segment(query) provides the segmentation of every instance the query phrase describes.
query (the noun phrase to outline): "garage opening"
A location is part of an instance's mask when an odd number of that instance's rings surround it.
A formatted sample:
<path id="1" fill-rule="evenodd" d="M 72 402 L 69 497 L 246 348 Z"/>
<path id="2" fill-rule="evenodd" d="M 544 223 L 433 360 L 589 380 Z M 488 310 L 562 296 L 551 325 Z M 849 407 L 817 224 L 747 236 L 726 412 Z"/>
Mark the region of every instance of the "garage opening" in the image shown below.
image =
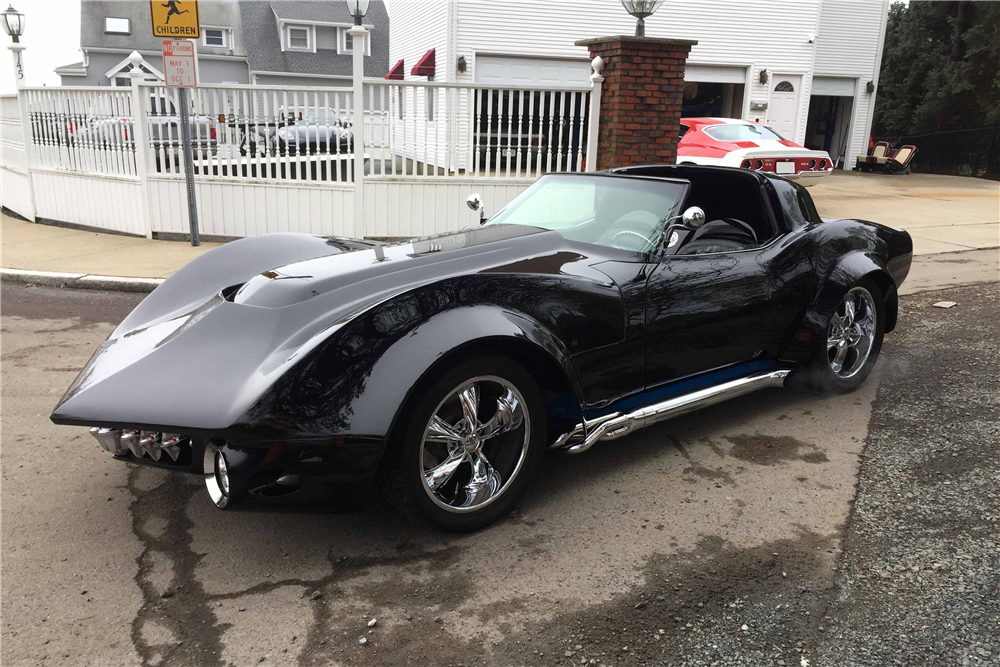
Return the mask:
<path id="1" fill-rule="evenodd" d="M 804 145 L 809 149 L 824 150 L 830 154 L 833 164 L 838 168 L 845 168 L 844 163 L 850 137 L 850 127 L 853 114 L 855 79 L 828 77 L 814 77 L 812 94 L 810 100 Z"/>
<path id="2" fill-rule="evenodd" d="M 688 64 L 685 71 L 685 82 L 682 112 L 682 117 L 718 117 L 741 118 L 743 112 L 746 71 L 745 67 Z"/>

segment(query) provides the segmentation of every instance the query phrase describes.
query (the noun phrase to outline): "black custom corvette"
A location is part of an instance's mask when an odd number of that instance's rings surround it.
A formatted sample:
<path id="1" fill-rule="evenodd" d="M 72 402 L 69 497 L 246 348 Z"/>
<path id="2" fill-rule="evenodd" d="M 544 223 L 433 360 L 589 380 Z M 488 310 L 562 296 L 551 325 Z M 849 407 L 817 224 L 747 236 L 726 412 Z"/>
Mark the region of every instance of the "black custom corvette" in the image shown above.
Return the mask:
<path id="1" fill-rule="evenodd" d="M 781 178 L 737 169 L 690 166 L 650 166 L 593 174 L 546 175 L 480 227 L 395 245 L 295 234 L 259 236 L 229 243 L 190 262 L 149 295 L 102 344 L 51 414 L 55 423 L 89 426 L 102 447 L 121 460 L 204 475 L 211 498 L 221 508 L 245 498 L 294 503 L 333 490 L 377 486 L 406 514 L 449 530 L 481 527 L 507 512 L 527 489 L 547 447 L 576 452 L 688 411 L 763 387 L 790 385 L 822 391 L 849 391 L 865 381 L 877 359 L 883 338 L 896 325 L 897 289 L 909 270 L 913 246 L 907 232 L 857 220 L 822 220 L 804 188 Z"/>

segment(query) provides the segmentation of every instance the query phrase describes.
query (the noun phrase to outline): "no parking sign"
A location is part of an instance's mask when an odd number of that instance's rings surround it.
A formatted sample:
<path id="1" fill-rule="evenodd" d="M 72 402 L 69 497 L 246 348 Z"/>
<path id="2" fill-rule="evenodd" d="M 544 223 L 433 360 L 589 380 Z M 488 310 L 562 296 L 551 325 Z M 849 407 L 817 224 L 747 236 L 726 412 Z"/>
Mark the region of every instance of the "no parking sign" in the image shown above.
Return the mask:
<path id="1" fill-rule="evenodd" d="M 192 40 L 163 40 L 162 48 L 165 82 L 167 86 L 188 88 L 197 86 L 197 67 L 195 45 Z"/>

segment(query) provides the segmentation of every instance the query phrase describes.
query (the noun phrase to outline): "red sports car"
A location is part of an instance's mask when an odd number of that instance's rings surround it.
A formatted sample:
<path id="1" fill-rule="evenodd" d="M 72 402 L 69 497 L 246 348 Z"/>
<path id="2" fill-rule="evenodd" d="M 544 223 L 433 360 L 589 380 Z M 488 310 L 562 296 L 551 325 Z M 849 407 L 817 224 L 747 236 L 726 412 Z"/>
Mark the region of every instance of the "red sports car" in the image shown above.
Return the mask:
<path id="1" fill-rule="evenodd" d="M 681 138 L 678 145 L 678 164 L 684 163 L 737 167 L 772 173 L 795 179 L 816 177 L 828 174 L 834 168 L 827 152 L 820 150 L 812 150 L 786 139 L 765 125 L 740 119 L 695 117 L 681 119 Z"/>

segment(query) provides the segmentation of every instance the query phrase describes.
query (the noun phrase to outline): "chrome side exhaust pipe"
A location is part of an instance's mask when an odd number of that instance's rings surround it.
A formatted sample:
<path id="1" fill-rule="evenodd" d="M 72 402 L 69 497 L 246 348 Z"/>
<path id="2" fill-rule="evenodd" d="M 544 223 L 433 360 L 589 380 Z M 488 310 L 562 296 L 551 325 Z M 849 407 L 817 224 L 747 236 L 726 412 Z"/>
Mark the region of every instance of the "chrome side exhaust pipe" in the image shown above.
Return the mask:
<path id="1" fill-rule="evenodd" d="M 579 424 L 569 432 L 560 436 L 551 447 L 574 454 L 583 453 L 599 441 L 619 439 L 632 432 L 696 410 L 765 388 L 782 386 L 791 370 L 774 370 L 757 373 L 646 406 L 625 414 L 615 413 Z"/>

